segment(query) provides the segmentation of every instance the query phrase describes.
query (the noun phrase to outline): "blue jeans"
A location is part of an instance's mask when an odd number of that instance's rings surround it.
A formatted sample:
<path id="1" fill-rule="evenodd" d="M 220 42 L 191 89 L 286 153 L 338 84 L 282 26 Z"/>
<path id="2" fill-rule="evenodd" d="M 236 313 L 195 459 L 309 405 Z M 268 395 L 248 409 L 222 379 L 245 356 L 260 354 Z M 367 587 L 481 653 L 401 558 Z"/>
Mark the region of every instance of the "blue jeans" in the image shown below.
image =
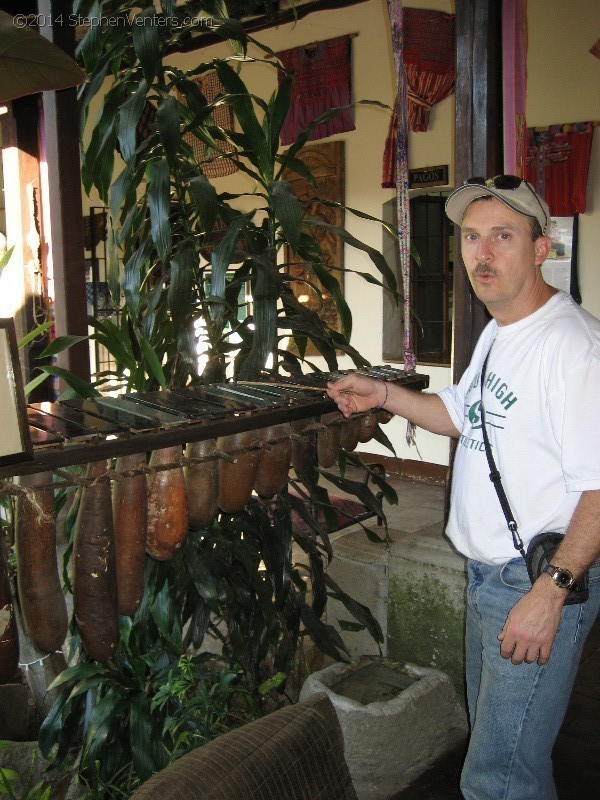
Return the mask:
<path id="1" fill-rule="evenodd" d="M 552 774 L 551 752 L 565 714 L 581 655 L 582 647 L 596 617 L 600 604 L 600 565 L 590 569 L 590 597 L 585 604 L 565 606 L 548 663 L 540 667 L 537 663 L 516 665 L 500 656 L 500 644 L 497 638 L 510 610 L 531 586 L 523 559 L 519 558 L 499 567 L 472 561 L 468 565 L 469 582 L 467 592 L 466 651 L 467 696 L 471 729 L 468 751 L 461 777 L 461 789 L 466 800 L 556 800 L 557 796 Z"/>

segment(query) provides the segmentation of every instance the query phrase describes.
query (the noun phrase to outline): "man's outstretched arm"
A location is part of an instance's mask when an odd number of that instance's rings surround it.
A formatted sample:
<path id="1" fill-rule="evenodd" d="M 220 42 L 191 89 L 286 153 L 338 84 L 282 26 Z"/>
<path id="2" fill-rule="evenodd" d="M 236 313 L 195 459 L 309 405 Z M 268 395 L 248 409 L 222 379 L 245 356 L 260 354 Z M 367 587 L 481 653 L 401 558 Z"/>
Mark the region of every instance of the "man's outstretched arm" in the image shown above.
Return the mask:
<path id="1" fill-rule="evenodd" d="M 354 413 L 382 407 L 394 414 L 404 417 L 419 427 L 438 434 L 457 438 L 461 435 L 454 425 L 444 403 L 438 395 L 419 392 L 390 382 L 385 382 L 358 374 L 350 374 L 328 384 L 327 393 L 336 403 L 342 414 L 347 417 Z"/>

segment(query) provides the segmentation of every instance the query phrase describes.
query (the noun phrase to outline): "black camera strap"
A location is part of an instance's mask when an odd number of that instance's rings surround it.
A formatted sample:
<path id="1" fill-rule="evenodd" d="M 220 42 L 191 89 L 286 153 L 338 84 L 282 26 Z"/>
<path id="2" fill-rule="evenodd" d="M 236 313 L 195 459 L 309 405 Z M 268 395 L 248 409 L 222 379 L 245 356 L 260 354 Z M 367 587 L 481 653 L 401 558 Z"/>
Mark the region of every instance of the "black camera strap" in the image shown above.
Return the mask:
<path id="1" fill-rule="evenodd" d="M 486 421 L 484 404 L 483 399 L 483 389 L 487 365 L 493 342 L 484 361 L 482 369 L 480 390 L 481 394 L 480 409 L 481 415 L 482 435 L 487 459 L 490 471 L 489 477 L 493 484 L 496 492 L 510 532 L 512 537 L 514 548 L 521 554 L 524 559 L 526 558 L 523 542 L 518 531 L 518 526 L 513 514 L 503 486 L 500 473 L 493 457 L 486 426 Z"/>

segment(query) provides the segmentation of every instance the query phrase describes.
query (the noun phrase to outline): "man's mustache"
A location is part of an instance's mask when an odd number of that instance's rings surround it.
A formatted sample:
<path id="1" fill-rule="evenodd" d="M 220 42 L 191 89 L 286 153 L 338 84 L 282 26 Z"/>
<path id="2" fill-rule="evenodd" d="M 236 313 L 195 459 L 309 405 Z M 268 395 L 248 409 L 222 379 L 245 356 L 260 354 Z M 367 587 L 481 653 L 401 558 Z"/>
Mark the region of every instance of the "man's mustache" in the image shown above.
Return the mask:
<path id="1" fill-rule="evenodd" d="M 487 264 L 481 264 L 483 263 L 477 265 L 473 271 L 473 275 L 487 275 L 496 276 L 498 275 L 497 271 Z"/>

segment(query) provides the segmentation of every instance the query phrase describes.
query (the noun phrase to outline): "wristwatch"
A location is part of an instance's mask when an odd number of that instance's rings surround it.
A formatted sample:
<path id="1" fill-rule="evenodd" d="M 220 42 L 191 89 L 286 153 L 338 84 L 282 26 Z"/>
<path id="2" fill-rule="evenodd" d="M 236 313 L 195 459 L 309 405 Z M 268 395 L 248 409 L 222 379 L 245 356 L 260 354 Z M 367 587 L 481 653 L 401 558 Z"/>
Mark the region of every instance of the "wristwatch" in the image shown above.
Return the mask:
<path id="1" fill-rule="evenodd" d="M 573 575 L 569 570 L 551 564 L 543 571 L 550 575 L 556 586 L 563 589 L 570 590 L 575 586 L 576 580 Z"/>

